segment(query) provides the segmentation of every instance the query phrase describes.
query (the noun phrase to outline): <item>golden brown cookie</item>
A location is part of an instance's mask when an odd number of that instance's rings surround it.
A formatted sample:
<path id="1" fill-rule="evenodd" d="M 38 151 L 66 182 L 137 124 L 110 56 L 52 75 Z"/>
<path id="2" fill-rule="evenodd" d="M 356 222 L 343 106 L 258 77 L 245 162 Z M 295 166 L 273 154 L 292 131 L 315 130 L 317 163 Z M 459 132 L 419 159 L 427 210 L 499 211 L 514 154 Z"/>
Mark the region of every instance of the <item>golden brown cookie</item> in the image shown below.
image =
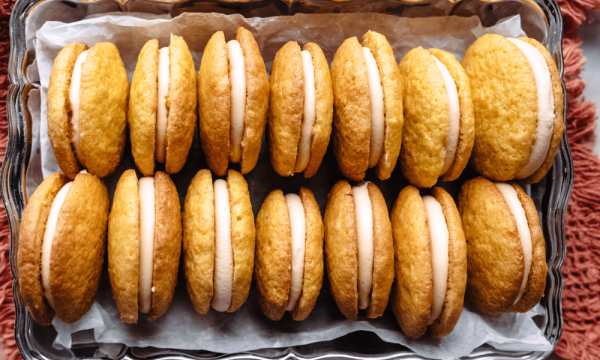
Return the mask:
<path id="1" fill-rule="evenodd" d="M 53 201 L 60 189 L 69 181 L 67 177 L 61 173 L 53 173 L 41 183 L 31 197 L 23 213 L 19 229 L 19 235 L 17 251 L 17 261 L 18 277 L 20 293 L 27 305 L 29 312 L 36 323 L 47 326 L 51 324 L 55 314 L 54 310 L 45 299 L 44 289 L 41 278 L 41 252 L 46 224 Z"/>
<path id="2" fill-rule="evenodd" d="M 335 301 L 343 315 L 352 320 L 356 320 L 358 315 L 358 237 L 355 207 L 352 188 L 348 182 L 344 180 L 335 184 L 329 194 L 324 218 L 325 236 L 325 252 L 327 271 L 332 292 Z M 368 192 L 371 203 L 373 226 L 373 262 L 372 287 L 369 304 L 366 312 L 367 318 L 375 318 L 381 316 L 387 304 L 394 276 L 393 243 L 392 228 L 385 201 L 378 187 L 372 183 L 368 183 Z"/>
<path id="3" fill-rule="evenodd" d="M 340 170 L 349 179 L 359 181 L 363 179 L 369 164 L 369 160 L 371 133 L 371 103 L 367 73 L 367 67 L 362 47 L 368 48 L 371 52 L 378 67 L 383 93 L 384 121 L 384 128 L 383 149 L 377 165 L 376 171 L 379 179 L 388 179 L 395 166 L 400 150 L 400 141 L 403 123 L 402 98 L 402 84 L 400 80 L 400 75 L 393 52 L 385 36 L 369 30 L 363 37 L 361 45 L 356 38 L 349 38 L 342 44 L 336 53 L 331 66 L 331 73 L 334 95 L 335 113 L 333 137 L 334 150 Z"/>
<path id="4" fill-rule="evenodd" d="M 55 315 L 64 322 L 72 323 L 82 318 L 89 310 L 94 302 L 100 279 L 105 248 L 106 230 L 109 202 L 106 188 L 96 176 L 89 174 L 78 174 L 70 186 L 58 213 L 49 259 L 49 289 L 45 289 L 42 280 L 42 245 L 51 206 L 57 194 L 67 183 L 67 177 L 56 172 L 41 183 L 32 196 L 24 212 L 19 231 L 19 240 L 17 252 L 17 267 L 21 286 L 20 291 L 34 320 L 42 325 L 50 325 Z M 53 300 L 53 309 L 46 298 L 46 290 L 50 290 Z"/>
<path id="5" fill-rule="evenodd" d="M 209 166 L 213 172 L 220 176 L 225 175 L 229 161 L 229 156 L 232 151 L 230 137 L 230 114 L 231 110 L 228 56 L 225 38 L 223 32 L 217 32 L 211 38 L 206 46 L 198 75 L 199 79 L 198 88 L 201 144 Z M 245 174 L 252 170 L 257 162 L 263 135 L 266 123 L 269 97 L 269 83 L 264 62 L 257 44 L 251 32 L 241 27 L 237 29 L 236 38 L 242 49 L 246 79 L 246 100 L 244 120 L 244 130 L 241 145 L 241 154 L 240 163 L 241 173 Z"/>
<path id="6" fill-rule="evenodd" d="M 458 178 L 464 169 L 470 156 L 474 135 L 474 124 L 469 80 L 459 62 L 449 53 L 435 49 L 426 50 L 419 47 L 410 51 L 402 60 L 399 66 L 404 87 L 404 128 L 402 134 L 402 148 L 400 155 L 402 170 L 404 175 L 410 183 L 418 187 L 432 187 L 440 177 L 444 182 Z M 460 117 L 458 140 L 455 157 L 449 169 L 442 174 L 446 152 L 446 144 L 449 134 L 449 103 L 445 80 L 440 69 L 436 63 L 435 56 L 447 69 L 455 83 L 459 101 Z"/>
<path id="7" fill-rule="evenodd" d="M 299 156 L 302 125 L 304 121 L 304 86 L 303 63 L 300 47 L 296 42 L 287 42 L 277 53 L 273 62 L 270 78 L 270 102 L 268 122 L 268 135 L 270 159 L 274 169 L 280 176 L 292 176 L 296 171 L 296 165 Z M 333 94 L 328 66 L 323 53 L 319 46 L 313 43 L 305 45 L 305 50 L 311 54 L 314 70 L 315 102 L 315 122 L 312 128 L 309 164 L 305 167 L 311 171 L 305 173 L 306 178 L 312 176 L 317 171 L 328 145 L 333 111 Z"/>
<path id="8" fill-rule="evenodd" d="M 483 175 L 495 181 L 507 181 L 515 178 L 517 173 L 527 162 L 536 139 L 538 115 L 537 90 L 533 70 L 524 53 L 512 42 L 500 35 L 484 35 L 469 47 L 462 60 L 462 64 L 471 82 L 475 121 L 475 140 L 471 162 L 474 168 Z M 545 160 L 535 173 L 522 181 L 526 183 L 539 182 L 545 175 L 551 166 L 564 130 L 563 117 L 563 104 L 564 98 L 559 74 L 556 66 L 547 50 L 535 39 L 519 38 L 533 46 L 543 55 L 550 72 L 554 105 L 554 120 L 552 136 Z M 507 96 L 507 94 L 518 94 L 518 96 Z"/>
<path id="9" fill-rule="evenodd" d="M 433 303 L 433 280 L 431 242 L 427 212 L 419 191 L 414 186 L 408 186 L 401 191 L 392 211 L 392 222 L 394 238 L 396 280 L 392 293 L 392 309 L 401 328 L 410 338 L 419 338 L 426 332 L 435 337 L 445 336 L 452 332 L 462 313 L 467 274 L 466 245 L 460 218 L 454 201 L 446 191 L 437 187 L 433 189 L 433 196 L 441 206 L 448 232 L 448 271 L 447 286 L 442 311 L 438 318 L 428 325 Z"/>
<path id="10" fill-rule="evenodd" d="M 547 270 L 543 236 L 536 211 L 532 201 L 516 183 L 511 183 L 517 194 L 526 215 L 532 242 L 532 262 L 525 291 L 520 301 L 515 304 L 523 280 L 525 258 L 518 232 L 516 219 L 503 195 L 493 182 L 481 177 L 467 181 L 461 189 L 459 200 L 459 208 L 468 249 L 468 275 L 466 295 L 481 313 L 493 315 L 503 312 L 526 312 L 538 303 L 543 295 Z"/>
<path id="11" fill-rule="evenodd" d="M 280 190 L 274 190 L 266 198 L 257 217 L 256 265 L 254 275 L 258 290 L 257 295 L 259 304 L 264 314 L 273 320 L 280 320 L 288 307 L 289 297 L 291 292 L 292 274 L 292 245 L 291 222 L 285 198 Z M 299 196 L 304 209 L 305 225 L 305 247 L 302 288 L 301 293 L 292 311 L 292 318 L 297 321 L 304 320 L 313 309 L 321 289 L 323 273 L 323 253 L 322 249 L 324 232 L 323 223 L 318 205 L 313 194 L 309 189 L 302 187 Z"/>
<path id="12" fill-rule="evenodd" d="M 112 290 L 122 321 L 129 323 L 137 323 L 140 294 L 139 290 L 140 258 L 140 206 L 139 181 L 134 170 L 127 170 L 122 175 L 117 184 L 108 223 L 108 249 L 109 273 Z M 159 171 L 154 177 L 155 222 L 154 229 L 151 306 L 148 318 L 151 322 L 164 314 L 170 306 L 177 281 L 182 234 L 180 207 L 178 194 L 174 184 L 167 174 Z"/>
<path id="13" fill-rule="evenodd" d="M 165 137 L 166 150 L 165 169 L 167 173 L 177 173 L 184 165 L 188 155 L 196 125 L 196 75 L 192 56 L 183 38 L 171 34 L 171 42 L 169 46 L 169 57 L 170 61 L 169 74 L 168 112 L 166 138 Z M 137 166 L 144 176 L 153 176 L 155 163 L 157 110 L 158 98 L 158 67 L 159 49 L 157 40 L 150 40 L 145 44 L 140 53 L 132 81 L 129 103 L 128 119 L 133 156 Z"/>
<path id="14" fill-rule="evenodd" d="M 361 46 L 355 36 L 346 40 L 338 49 L 331 64 L 331 74 L 334 97 L 335 112 L 333 123 L 333 148 L 340 171 L 351 180 L 358 181 L 364 178 L 368 165 L 370 145 L 371 123 L 369 89 L 366 64 Z"/>
<path id="15" fill-rule="evenodd" d="M 124 66 L 117 48 L 111 43 L 97 43 L 88 50 L 87 58 L 82 66 L 80 97 L 80 104 L 81 150 L 85 165 L 89 172 L 103 178 L 113 173 L 121 162 L 126 139 L 126 119 L 129 90 L 129 81 Z"/>
<path id="16" fill-rule="evenodd" d="M 185 200 L 183 216 L 183 248 L 187 290 L 193 305 L 197 312 L 204 314 L 208 312 L 213 294 L 214 253 L 215 249 L 214 239 L 215 233 L 214 225 L 215 217 L 214 197 L 212 176 L 209 170 L 204 169 L 199 171 L 190 183 Z"/>
<path id="17" fill-rule="evenodd" d="M 108 268 L 112 291 L 122 321 L 129 323 L 137 323 L 138 317 L 138 281 L 140 269 L 140 244 L 140 199 L 138 185 L 138 180 L 135 170 L 131 169 L 124 172 L 117 184 L 113 199 L 113 203 L 108 222 Z"/>
<path id="18" fill-rule="evenodd" d="M 215 260 L 215 211 L 213 182 L 211 172 L 207 170 L 200 170 L 191 182 L 186 196 L 183 214 L 183 236 L 184 264 L 187 289 L 195 309 L 202 314 L 208 312 L 215 291 L 214 286 Z M 231 303 L 227 311 L 232 312 L 237 310 L 246 301 L 250 288 L 254 266 L 255 236 L 254 218 L 251 205 L 247 182 L 241 174 L 234 170 L 228 170 L 226 179 L 229 196 L 231 227 L 231 242 L 233 254 L 233 273 Z"/>

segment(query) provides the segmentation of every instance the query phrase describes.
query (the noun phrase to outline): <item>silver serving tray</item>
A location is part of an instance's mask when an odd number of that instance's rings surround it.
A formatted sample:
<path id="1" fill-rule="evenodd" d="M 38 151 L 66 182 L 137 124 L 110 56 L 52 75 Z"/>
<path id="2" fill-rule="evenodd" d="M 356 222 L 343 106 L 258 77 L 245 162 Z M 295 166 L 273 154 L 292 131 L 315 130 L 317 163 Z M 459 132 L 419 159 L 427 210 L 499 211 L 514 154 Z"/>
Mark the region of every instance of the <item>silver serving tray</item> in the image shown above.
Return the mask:
<path id="1" fill-rule="evenodd" d="M 173 17 L 183 12 L 202 12 L 239 13 L 247 17 L 261 17 L 307 13 L 378 12 L 410 17 L 421 17 L 450 15 L 465 16 L 478 15 L 484 26 L 491 26 L 501 19 L 517 14 L 521 15 L 523 29 L 548 47 L 557 64 L 561 78 L 563 73 L 562 32 L 562 16 L 555 0 L 507 0 L 493 1 L 467 0 L 459 1 L 437 0 L 414 1 L 390 0 L 353 0 L 339 3 L 326 0 L 304 0 L 285 2 L 281 0 L 230 1 L 197 0 L 177 2 L 156 2 L 145 0 L 130 0 L 124 4 L 113 0 L 90 2 L 66 0 L 54 2 L 55 6 L 67 7 L 81 19 L 90 15 L 118 11 L 147 11 L 149 3 L 154 14 L 170 13 Z M 8 141 L 5 159 L 1 171 L 1 194 L 9 220 L 11 239 L 10 263 L 13 275 L 17 274 L 16 262 L 17 234 L 21 216 L 27 200 L 26 187 L 26 175 L 30 157 L 32 140 L 31 117 L 27 109 L 27 93 L 36 85 L 29 82 L 25 75 L 25 69 L 35 58 L 34 51 L 27 52 L 25 34 L 27 18 L 32 8 L 45 0 L 18 0 L 13 9 L 10 24 L 11 47 L 8 76 L 11 84 L 7 95 Z M 564 281 L 560 271 L 566 253 L 565 234 L 565 215 L 574 177 L 572 159 L 565 131 L 553 168 L 542 181 L 528 189 L 538 211 L 546 242 L 546 254 L 549 271 L 542 305 L 546 314 L 535 318 L 544 335 L 554 347 L 558 343 L 562 330 L 561 299 Z M 425 359 L 403 346 L 384 342 L 373 333 L 355 332 L 335 340 L 288 348 L 265 349 L 238 354 L 222 354 L 203 351 L 184 351 L 173 349 L 122 347 L 117 358 L 130 359 L 206 359 L 210 358 L 231 359 L 361 359 Z M 64 359 L 77 358 L 93 358 L 97 346 L 75 347 L 70 352 L 53 349 L 52 343 L 56 335 L 54 327 L 42 327 L 31 320 L 24 301 L 19 295 L 19 283 L 15 279 L 13 287 L 16 314 L 15 329 L 15 340 L 24 359 Z M 545 359 L 551 352 L 520 352 L 500 351 L 484 344 L 463 359 Z M 333 157 L 329 149 L 320 171 L 328 174 L 314 181 L 326 193 L 337 180 L 343 178 L 335 168 Z M 390 207 L 400 189 L 407 184 L 397 168 L 391 178 L 383 183 L 371 178 L 381 187 Z M 269 175 L 259 167 L 261 160 L 270 166 L 264 143 L 259 164 L 247 177 L 256 180 Z M 279 178 L 276 188 L 296 189 L 302 182 L 301 176 L 288 179 Z M 264 197 L 255 199 L 250 189 L 255 215 Z M 458 182 L 476 176 L 473 170 L 467 169 Z M 179 180 L 188 184 L 191 177 L 184 176 Z M 194 161 L 196 166 L 204 164 L 202 160 Z M 319 201 L 322 211 L 325 204 Z M 325 285 L 322 291 L 329 291 Z M 120 176 L 121 171 L 112 176 Z"/>

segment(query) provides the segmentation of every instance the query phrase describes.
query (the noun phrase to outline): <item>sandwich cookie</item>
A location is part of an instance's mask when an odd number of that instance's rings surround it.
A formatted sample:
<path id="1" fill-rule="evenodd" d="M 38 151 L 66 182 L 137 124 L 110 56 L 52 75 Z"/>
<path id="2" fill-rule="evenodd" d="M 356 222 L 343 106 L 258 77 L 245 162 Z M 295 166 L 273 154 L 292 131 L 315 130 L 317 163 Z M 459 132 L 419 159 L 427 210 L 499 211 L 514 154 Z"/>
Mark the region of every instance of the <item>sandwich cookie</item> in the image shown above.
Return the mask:
<path id="1" fill-rule="evenodd" d="M 527 312 L 539 303 L 544 294 L 547 270 L 545 244 L 536 209 L 532 200 L 517 183 L 495 183 L 482 177 L 467 181 L 463 184 L 459 197 L 459 209 L 467 242 L 468 260 L 468 274 L 466 296 L 475 306 L 480 313 L 494 315 L 503 312 Z"/>
<path id="2" fill-rule="evenodd" d="M 269 95 L 269 83 L 264 62 L 257 44 L 251 32 L 239 26 L 235 39 L 226 43 L 224 33 L 220 31 L 214 34 L 205 47 L 198 76 L 199 116 L 201 144 L 209 167 L 217 176 L 225 176 L 229 162 L 240 163 L 241 173 L 245 174 L 252 170 L 257 162 L 267 118 Z"/>
<path id="3" fill-rule="evenodd" d="M 564 94 L 557 67 L 547 49 L 536 40 L 529 38 L 505 38 L 500 35 L 484 35 L 470 46 L 462 60 L 462 64 L 471 81 L 475 121 L 475 140 L 471 162 L 474 168 L 485 177 L 497 181 L 505 181 L 516 179 L 529 184 L 538 182 L 546 175 L 553 163 L 564 131 Z"/>
<path id="4" fill-rule="evenodd" d="M 430 336 L 439 337 L 446 336 L 452 332 L 462 313 L 467 276 L 467 247 L 459 213 L 451 196 L 444 189 L 437 187 L 433 188 L 432 195 L 421 196 L 415 187 L 409 185 L 401 191 L 392 211 L 392 222 L 394 242 L 396 280 L 392 292 L 392 309 L 400 326 L 406 335 L 415 340 L 427 332 Z"/>
<path id="5" fill-rule="evenodd" d="M 183 216 L 183 242 L 186 285 L 192 303 L 197 312 L 205 315 L 211 306 L 218 312 L 234 312 L 244 304 L 249 293 L 254 265 L 255 235 L 254 217 L 247 182 L 241 174 L 234 170 L 228 170 L 226 179 L 218 179 L 213 182 L 211 172 L 205 169 L 199 171 L 191 181 L 185 200 Z"/>
<path id="6" fill-rule="evenodd" d="M 359 309 L 366 309 L 367 318 L 375 318 L 381 316 L 386 308 L 394 276 L 394 264 L 392 228 L 386 203 L 379 188 L 371 182 L 364 182 L 352 187 L 347 181 L 342 180 L 335 184 L 329 194 L 324 218 L 325 236 L 325 253 L 327 270 L 332 294 L 340 310 L 345 317 L 351 320 L 357 319 Z"/>
<path id="7" fill-rule="evenodd" d="M 104 258 L 109 201 L 107 190 L 103 183 L 94 175 L 85 173 L 77 174 L 72 181 L 61 173 L 54 173 L 45 179 L 37 188 L 29 200 L 21 219 L 17 249 L 17 273 L 21 294 L 34 321 L 41 325 L 50 325 L 55 315 L 65 323 L 73 323 L 83 317 L 89 310 L 94 302 L 100 280 Z"/>
<path id="8" fill-rule="evenodd" d="M 117 48 L 111 43 L 98 43 L 88 49 L 87 45 L 79 43 L 71 43 L 61 50 L 54 61 L 50 77 L 46 104 L 47 108 L 48 135 L 58 164 L 65 175 L 73 180 L 82 167 L 98 177 L 103 178 L 113 173 L 121 161 L 126 140 L 126 119 L 129 90 L 129 80 Z"/>
<path id="9" fill-rule="evenodd" d="M 274 169 L 280 176 L 290 176 L 297 172 L 304 172 L 304 178 L 310 178 L 317 172 L 329 142 L 333 113 L 333 93 L 327 61 L 320 47 L 313 43 L 306 44 L 302 52 L 297 42 L 287 42 L 277 53 L 273 62 L 270 78 L 270 101 L 268 123 L 268 134 L 270 157 Z"/>
<path id="10" fill-rule="evenodd" d="M 427 188 L 434 186 L 438 180 L 451 181 L 459 177 L 467 164 L 473 147 L 474 137 L 474 126 L 473 107 L 469 80 L 461 65 L 452 54 L 438 49 L 425 49 L 418 47 L 408 52 L 402 60 L 399 67 L 403 83 L 404 95 L 404 126 L 402 136 L 402 149 L 400 153 L 401 168 L 406 179 L 412 184 L 418 187 Z"/>
<path id="11" fill-rule="evenodd" d="M 254 275 L 257 288 L 258 303 L 264 314 L 272 320 L 280 320 L 286 311 L 292 312 L 292 318 L 297 321 L 304 320 L 310 313 L 314 307 L 322 285 L 323 273 L 323 245 L 324 227 L 319 207 L 312 192 L 308 188 L 301 187 L 299 195 L 291 193 L 284 196 L 281 190 L 273 190 L 264 201 L 258 214 L 256 228 L 256 264 Z"/>
<path id="12" fill-rule="evenodd" d="M 123 173 L 116 186 L 108 227 L 108 256 L 109 274 L 113 295 L 122 320 L 127 323 L 137 323 L 138 311 L 147 314 L 150 321 L 156 320 L 167 311 L 171 303 L 177 282 L 182 234 L 179 198 L 176 188 L 169 176 L 163 172 L 157 172 L 154 177 L 143 177 L 138 180 L 135 170 L 131 169 Z"/>
<path id="13" fill-rule="evenodd" d="M 337 51 L 331 65 L 331 74 L 334 96 L 335 112 L 333 132 L 333 148 L 340 171 L 350 180 L 359 181 L 363 179 L 368 168 L 375 167 L 378 178 L 382 180 L 389 178 L 396 164 L 400 149 L 403 123 L 402 96 L 402 85 L 399 72 L 393 51 L 385 36 L 370 30 L 362 37 L 362 46 L 355 37 L 346 39 Z"/>
<path id="14" fill-rule="evenodd" d="M 193 58 L 184 39 L 171 34 L 170 45 L 159 49 L 158 40 L 150 40 L 145 44 L 140 53 L 133 77 L 129 102 L 128 119 L 132 152 L 136 165 L 143 175 L 151 177 L 154 175 L 155 161 L 164 165 L 165 171 L 170 174 L 178 173 L 185 164 L 191 146 L 196 126 L 196 114 L 197 92 L 196 76 Z"/>

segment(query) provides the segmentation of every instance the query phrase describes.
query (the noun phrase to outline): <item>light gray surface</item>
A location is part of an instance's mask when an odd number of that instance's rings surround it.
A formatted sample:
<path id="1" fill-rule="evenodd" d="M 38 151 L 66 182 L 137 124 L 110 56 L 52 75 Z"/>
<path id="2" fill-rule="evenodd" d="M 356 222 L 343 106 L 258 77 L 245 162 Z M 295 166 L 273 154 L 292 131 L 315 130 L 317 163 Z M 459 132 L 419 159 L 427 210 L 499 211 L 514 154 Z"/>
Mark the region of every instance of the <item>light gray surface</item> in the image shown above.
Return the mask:
<path id="1" fill-rule="evenodd" d="M 590 24 L 583 24 L 578 30 L 578 35 L 583 41 L 582 47 L 583 55 L 588 59 L 580 76 L 586 81 L 586 87 L 583 93 L 583 97 L 600 105 L 600 12 L 590 12 L 590 17 L 594 21 Z M 594 150 L 594 154 L 600 154 L 600 141 L 595 141 Z M 600 116 L 600 108 L 597 107 L 595 115 Z M 595 133 L 598 138 L 600 131 L 597 126 Z"/>

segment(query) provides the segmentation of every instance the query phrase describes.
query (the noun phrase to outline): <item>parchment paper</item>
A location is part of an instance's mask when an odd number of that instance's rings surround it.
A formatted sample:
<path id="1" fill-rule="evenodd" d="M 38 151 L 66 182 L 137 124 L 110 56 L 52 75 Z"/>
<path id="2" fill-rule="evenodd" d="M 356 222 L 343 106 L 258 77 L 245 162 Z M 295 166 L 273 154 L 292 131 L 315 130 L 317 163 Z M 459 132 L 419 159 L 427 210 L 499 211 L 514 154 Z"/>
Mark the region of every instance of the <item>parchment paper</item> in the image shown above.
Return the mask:
<path id="1" fill-rule="evenodd" d="M 55 318 L 53 325 L 58 333 L 54 346 L 68 348 L 78 344 L 103 343 L 97 355 L 114 356 L 122 343 L 130 346 L 212 351 L 222 353 L 249 351 L 264 348 L 281 348 L 331 340 L 359 330 L 373 332 L 386 342 L 405 345 L 420 355 L 432 358 L 449 359 L 467 355 L 475 348 L 486 343 L 499 349 L 529 351 L 549 351 L 551 347 L 532 318 L 546 314 L 540 305 L 526 314 L 505 314 L 495 317 L 483 317 L 471 311 L 467 304 L 453 333 L 441 339 L 423 338 L 413 341 L 403 335 L 389 307 L 381 318 L 368 321 L 363 313 L 358 322 L 346 320 L 338 310 L 331 295 L 326 277 L 315 309 L 306 321 L 294 322 L 287 313 L 279 323 L 270 320 L 260 312 L 253 289 L 245 304 L 234 314 L 219 313 L 211 309 L 207 315 L 200 315 L 194 311 L 185 289 L 185 281 L 181 270 L 173 302 L 168 312 L 156 321 L 150 322 L 142 315 L 137 325 L 121 323 L 111 292 L 106 271 L 96 301 L 90 312 L 77 323 L 68 325 Z M 157 38 L 161 46 L 167 46 L 170 33 L 184 36 L 193 55 L 198 70 L 204 46 L 215 31 L 224 30 L 227 39 L 233 38 L 237 26 L 244 26 L 254 33 L 269 70 L 276 51 L 287 41 L 294 40 L 302 44 L 311 41 L 319 43 L 330 63 L 337 48 L 345 38 L 353 36 L 361 37 L 367 30 L 375 30 L 386 35 L 394 50 L 398 62 L 410 49 L 418 46 L 440 48 L 455 54 L 459 60 L 468 46 L 482 33 L 493 32 L 509 36 L 524 36 L 518 15 L 490 28 L 483 28 L 477 17 L 402 18 L 380 14 L 304 14 L 287 17 L 245 19 L 238 15 L 187 13 L 171 20 L 162 16 L 152 19 L 118 13 L 73 23 L 47 22 L 38 31 L 28 30 L 28 44 L 35 46 L 36 60 L 28 69 L 28 78 L 39 80 L 39 91 L 30 92 L 29 108 L 33 119 L 34 133 L 32 157 L 27 175 L 27 190 L 30 195 L 43 178 L 59 170 L 47 134 L 45 100 L 53 59 L 62 47 L 74 41 L 83 42 L 91 46 L 96 42 L 107 41 L 116 43 L 131 79 L 140 50 L 146 41 Z M 271 168 L 264 138 L 258 165 L 247 175 L 255 217 L 267 193 L 278 187 L 285 192 L 297 191 L 301 185 L 312 189 L 323 213 L 328 192 L 336 181 L 343 178 L 337 169 L 332 153 L 328 150 L 317 176 L 307 180 L 298 175 L 287 179 L 280 178 Z M 188 160 L 182 171 L 172 177 L 177 187 L 182 204 L 191 178 L 199 169 L 207 167 L 196 134 Z M 382 182 L 369 170 L 366 179 L 374 182 L 381 188 L 390 209 L 399 191 L 407 184 L 397 167 L 390 179 Z M 111 199 L 117 179 L 124 170 L 135 167 L 128 145 L 125 157 L 116 173 L 105 180 Z M 455 197 L 462 181 L 475 175 L 468 170 L 462 178 L 450 184 L 440 184 Z"/>

